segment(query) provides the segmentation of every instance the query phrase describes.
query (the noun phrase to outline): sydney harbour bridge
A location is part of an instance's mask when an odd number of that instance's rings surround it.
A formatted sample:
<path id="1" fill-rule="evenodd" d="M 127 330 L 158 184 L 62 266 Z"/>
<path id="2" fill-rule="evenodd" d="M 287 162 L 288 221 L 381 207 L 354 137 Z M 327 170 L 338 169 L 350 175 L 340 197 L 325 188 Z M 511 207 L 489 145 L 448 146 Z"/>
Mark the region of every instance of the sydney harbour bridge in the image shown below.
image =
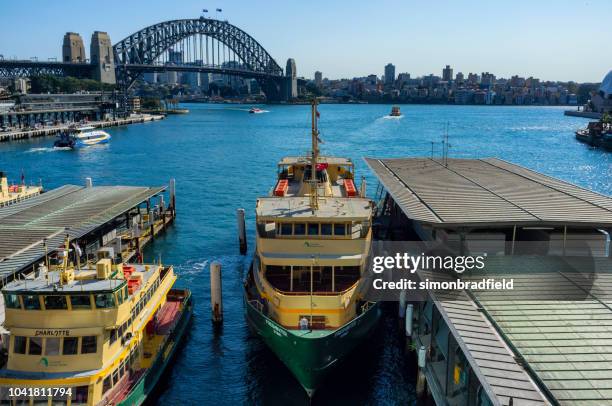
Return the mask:
<path id="1" fill-rule="evenodd" d="M 70 76 L 81 78 L 93 78 L 108 83 L 116 83 L 118 89 L 126 95 L 134 83 L 146 73 L 174 71 L 208 73 L 256 79 L 269 102 L 284 101 L 296 96 L 297 80 L 295 73 L 295 64 L 291 61 L 285 74 L 281 67 L 259 42 L 246 32 L 228 22 L 209 18 L 201 17 L 194 19 L 185 19 L 165 21 L 143 28 L 111 46 L 109 42 L 107 53 L 102 42 L 95 56 L 92 49 L 91 61 L 64 61 L 10 60 L 0 59 L 0 78 L 32 77 L 41 75 Z"/>

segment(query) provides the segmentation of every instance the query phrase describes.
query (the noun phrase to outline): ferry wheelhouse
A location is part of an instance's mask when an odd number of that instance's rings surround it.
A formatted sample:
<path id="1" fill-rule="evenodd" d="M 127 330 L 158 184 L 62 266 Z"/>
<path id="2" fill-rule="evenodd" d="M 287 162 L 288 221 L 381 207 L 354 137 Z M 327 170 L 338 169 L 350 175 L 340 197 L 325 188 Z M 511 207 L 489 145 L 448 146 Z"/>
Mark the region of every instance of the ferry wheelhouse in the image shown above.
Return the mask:
<path id="1" fill-rule="evenodd" d="M 371 229 L 373 202 L 365 197 L 365 183 L 360 192 L 355 185 L 354 163 L 348 158 L 319 156 L 316 103 L 313 103 L 313 154 L 309 157 L 285 157 L 278 163 L 278 181 L 269 196 L 258 198 L 256 208 L 256 250 L 251 268 L 245 282 L 245 297 L 248 323 L 291 371 L 310 396 L 322 382 L 327 372 L 356 347 L 374 328 L 380 316 L 378 304 L 362 300 L 363 277 L 368 261 L 372 235 Z"/>
<path id="2" fill-rule="evenodd" d="M 140 405 L 152 390 L 167 365 L 187 327 L 192 311 L 191 292 L 172 288 L 177 278 L 172 267 L 159 264 L 123 264 L 110 258 L 100 258 L 96 263 L 69 264 L 66 258 L 59 270 L 48 270 L 44 264 L 34 275 L 11 282 L 2 289 L 6 310 L 4 327 L 9 331 L 6 363 L 0 371 L 0 405 Z"/>

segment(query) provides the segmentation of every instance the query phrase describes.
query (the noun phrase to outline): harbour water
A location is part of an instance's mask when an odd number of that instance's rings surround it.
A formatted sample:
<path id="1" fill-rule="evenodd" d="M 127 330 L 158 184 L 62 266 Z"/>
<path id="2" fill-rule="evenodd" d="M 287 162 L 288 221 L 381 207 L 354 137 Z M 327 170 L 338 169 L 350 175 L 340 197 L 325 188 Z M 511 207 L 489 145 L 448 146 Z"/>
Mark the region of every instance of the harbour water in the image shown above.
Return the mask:
<path id="1" fill-rule="evenodd" d="M 41 180 L 47 189 L 70 183 L 83 185 L 85 177 L 92 177 L 95 184 L 163 185 L 175 177 L 177 182 L 177 222 L 147 249 L 145 260 L 153 260 L 161 253 L 163 262 L 175 264 L 180 284 L 191 288 L 196 302 L 195 318 L 190 335 L 160 391 L 160 403 L 165 404 L 308 404 L 307 397 L 295 379 L 263 344 L 249 333 L 243 315 L 241 279 L 249 261 L 238 254 L 235 210 L 240 207 L 247 209 L 247 225 L 252 251 L 254 202 L 257 196 L 267 193 L 275 183 L 276 163 L 281 156 L 303 153 L 308 149 L 310 125 L 309 106 L 266 106 L 267 113 L 247 114 L 250 106 L 191 104 L 189 115 L 171 116 L 160 122 L 109 129 L 111 143 L 74 151 L 52 149 L 53 138 L 44 138 L 0 144 L 0 167 L 17 181 L 23 169 L 28 182 Z M 411 105 L 401 106 L 402 118 L 387 118 L 389 105 L 321 105 L 322 152 L 355 158 L 358 172 L 366 176 L 371 194 L 375 188 L 374 180 L 361 158 L 365 156 L 384 157 L 431 156 L 440 156 L 442 138 L 448 124 L 450 157 L 498 157 L 577 184 L 608 195 L 612 194 L 612 154 L 589 148 L 574 139 L 574 131 L 586 125 L 586 119 L 563 116 L 563 108 L 545 107 L 435 106 Z M 414 402 L 413 368 L 406 360 L 400 332 L 392 315 L 387 315 L 376 334 L 329 378 L 329 384 L 317 393 L 315 404 L 410 404 Z M 210 322 L 208 266 L 213 259 L 222 263 L 225 321 L 217 331 Z"/>

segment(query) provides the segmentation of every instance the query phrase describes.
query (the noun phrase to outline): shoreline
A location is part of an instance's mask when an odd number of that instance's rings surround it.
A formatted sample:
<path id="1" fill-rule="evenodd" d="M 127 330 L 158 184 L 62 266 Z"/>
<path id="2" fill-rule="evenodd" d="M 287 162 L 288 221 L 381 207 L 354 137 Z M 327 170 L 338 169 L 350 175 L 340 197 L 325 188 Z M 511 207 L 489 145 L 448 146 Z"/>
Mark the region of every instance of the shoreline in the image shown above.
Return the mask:
<path id="1" fill-rule="evenodd" d="M 60 132 L 67 129 L 76 123 L 74 123 L 46 128 L 25 130 L 11 131 L 3 133 L 0 133 L 0 143 L 20 140 L 50 136 L 55 135 Z M 144 116 L 121 119 L 102 121 L 93 121 L 81 125 L 91 126 L 97 128 L 115 127 L 133 124 L 137 124 L 156 121 L 164 119 L 165 115 L 142 115 Z"/>

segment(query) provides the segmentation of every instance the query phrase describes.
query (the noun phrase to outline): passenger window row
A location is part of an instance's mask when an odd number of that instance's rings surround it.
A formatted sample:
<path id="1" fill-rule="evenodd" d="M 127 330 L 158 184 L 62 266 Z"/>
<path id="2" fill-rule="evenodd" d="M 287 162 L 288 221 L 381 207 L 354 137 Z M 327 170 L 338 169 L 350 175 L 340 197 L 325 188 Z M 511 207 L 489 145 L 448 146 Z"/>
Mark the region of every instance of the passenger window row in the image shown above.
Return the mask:
<path id="1" fill-rule="evenodd" d="M 300 223 L 280 222 L 282 223 L 276 223 L 276 234 L 284 236 L 306 236 L 304 235 L 313 236 L 340 236 L 344 237 L 350 235 L 351 223 Z"/>
<path id="2" fill-rule="evenodd" d="M 67 337 L 35 337 L 13 336 L 13 353 L 17 354 L 38 355 L 46 355 L 50 356 L 59 355 L 67 355 L 90 354 L 97 352 L 97 336 Z"/>
<path id="3" fill-rule="evenodd" d="M 113 308 L 121 304 L 129 298 L 127 285 L 122 288 L 115 292 L 87 294 L 89 293 L 82 293 L 67 295 L 49 295 L 19 294 L 5 293 L 4 297 L 7 309 L 42 310 L 81 310 L 104 309 Z"/>

